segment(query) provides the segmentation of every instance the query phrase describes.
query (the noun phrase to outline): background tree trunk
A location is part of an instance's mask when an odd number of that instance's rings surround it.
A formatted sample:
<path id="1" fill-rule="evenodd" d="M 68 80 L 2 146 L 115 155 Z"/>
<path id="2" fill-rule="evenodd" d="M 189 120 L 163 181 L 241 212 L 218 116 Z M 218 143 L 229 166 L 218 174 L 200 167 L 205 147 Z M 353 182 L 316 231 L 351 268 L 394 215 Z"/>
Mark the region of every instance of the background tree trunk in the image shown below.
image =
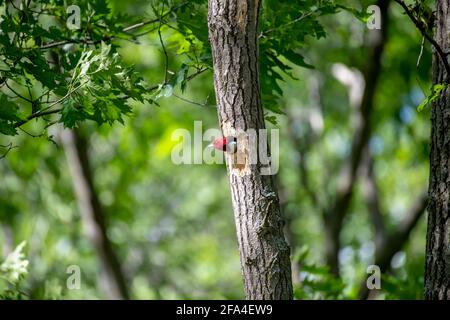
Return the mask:
<path id="1" fill-rule="evenodd" d="M 340 235 L 345 219 L 350 207 L 356 181 L 358 177 L 358 170 L 362 161 L 364 150 L 367 146 L 369 142 L 372 130 L 371 124 L 375 98 L 378 82 L 382 69 L 382 56 L 385 44 L 387 40 L 389 19 L 388 12 L 390 0 L 378 0 L 376 4 L 380 9 L 382 24 L 380 30 L 370 30 L 369 37 L 367 45 L 368 49 L 368 57 L 367 61 L 370 61 L 363 73 L 365 85 L 358 112 L 355 129 L 352 141 L 351 151 L 348 159 L 344 164 L 341 170 L 336 197 L 332 206 L 324 212 L 323 216 L 326 241 L 326 261 L 331 270 L 334 275 L 339 276 L 339 253 L 341 246 Z"/>
<path id="2" fill-rule="evenodd" d="M 285 240 L 283 232 L 283 221 L 280 210 L 278 195 L 272 176 L 260 174 L 261 163 L 248 166 L 248 173 L 241 176 L 234 171 L 228 157 L 227 163 L 241 262 L 246 298 L 251 299 L 293 299 L 290 258 L 290 249 Z M 259 4 L 259 0 L 210 0 L 208 18 L 210 39 L 213 55 L 215 88 L 219 119 L 224 136 L 232 135 L 234 130 L 261 129 L 265 128 L 260 92 L 257 37 Z"/>
<path id="3" fill-rule="evenodd" d="M 375 240 L 375 257 L 374 264 L 380 268 L 382 274 L 386 274 L 391 272 L 391 262 L 395 254 L 401 250 L 407 242 L 411 233 L 426 210 L 427 202 L 427 194 L 425 190 L 414 198 L 417 198 L 406 212 L 405 218 L 393 227 L 388 228 L 389 225 L 385 219 L 389 214 L 382 212 L 382 206 L 374 171 L 374 161 L 369 150 L 366 149 L 364 162 L 362 168 L 362 189 L 374 228 Z M 374 299 L 378 296 L 379 290 L 375 289 L 369 290 L 366 282 L 368 274 L 364 274 L 359 293 L 359 299 Z"/>
<path id="4" fill-rule="evenodd" d="M 450 299 L 450 89 L 445 89 L 441 94 L 441 96 L 431 108 L 431 141 L 429 194 L 427 242 L 426 251 L 425 284 L 425 299 Z M 444 52 L 448 52 L 449 48 L 450 24 L 449 26 L 450 8 L 449 0 L 437 0 L 436 17 L 437 25 L 435 39 Z M 440 57 L 435 53 L 433 59 L 433 84 L 443 83 L 449 78 Z"/>
<path id="5" fill-rule="evenodd" d="M 87 152 L 88 148 L 86 139 L 77 131 L 73 130 L 65 130 L 62 134 L 62 139 L 72 178 L 76 197 L 81 215 L 82 221 L 88 237 L 95 249 L 100 261 L 101 267 L 101 283 L 106 295 L 110 299 L 128 299 L 129 297 L 124 276 L 122 272 L 118 258 L 115 254 L 111 243 L 107 236 L 107 230 L 104 211 L 94 187 L 89 160 Z"/>

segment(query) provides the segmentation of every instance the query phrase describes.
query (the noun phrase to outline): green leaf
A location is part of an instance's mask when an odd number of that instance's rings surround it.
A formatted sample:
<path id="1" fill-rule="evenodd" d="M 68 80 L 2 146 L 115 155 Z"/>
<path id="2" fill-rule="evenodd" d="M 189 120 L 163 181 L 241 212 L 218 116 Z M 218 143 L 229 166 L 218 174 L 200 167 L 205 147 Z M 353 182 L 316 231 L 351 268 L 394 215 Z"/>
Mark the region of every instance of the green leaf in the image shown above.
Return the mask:
<path id="1" fill-rule="evenodd" d="M 287 51 L 283 51 L 283 56 L 293 63 L 299 66 L 310 69 L 314 69 L 314 66 L 305 62 L 304 57 L 300 54 L 291 50 L 285 50 Z"/>
<path id="2" fill-rule="evenodd" d="M 79 120 L 80 121 L 87 119 L 86 118 L 86 113 L 82 110 L 80 110 L 74 107 L 73 102 L 69 100 L 64 105 L 63 110 L 62 108 L 60 122 L 62 122 L 66 128 L 74 128 Z"/>
<path id="3" fill-rule="evenodd" d="M 0 97 L 0 119 L 4 120 L 15 121 L 20 121 L 21 119 L 19 115 L 18 116 L 19 107 L 13 102 L 8 100 L 8 98 L 6 95 L 2 94 Z"/>
<path id="4" fill-rule="evenodd" d="M 183 64 L 178 72 L 171 78 L 170 82 L 169 82 L 172 87 L 177 87 L 175 86 L 180 85 L 182 92 L 184 92 L 186 87 L 189 68 L 186 64 Z"/>
<path id="5" fill-rule="evenodd" d="M 163 84 L 165 85 L 162 85 L 155 99 L 158 99 L 162 97 L 168 97 L 172 96 L 173 92 L 173 88 L 172 85 L 168 84 Z"/>
<path id="6" fill-rule="evenodd" d="M 362 22 L 366 23 L 367 22 L 369 17 L 370 17 L 370 14 L 364 10 L 360 11 L 354 8 L 343 5 L 338 4 L 337 3 L 336 8 L 339 8 L 350 13 L 356 18 Z"/>
<path id="7" fill-rule="evenodd" d="M 418 113 L 419 112 L 422 112 L 427 106 L 431 104 L 435 101 L 440 97 L 441 93 L 448 85 L 447 85 L 439 83 L 437 84 L 436 84 L 432 87 L 431 94 L 422 101 L 417 108 Z"/>
<path id="8" fill-rule="evenodd" d="M 17 134 L 17 131 L 13 123 L 7 121 L 1 120 L 0 121 L 0 133 L 13 136 Z"/>
<path id="9" fill-rule="evenodd" d="M 265 116 L 265 120 L 269 122 L 274 125 L 277 125 L 278 124 L 277 117 L 275 116 Z"/>

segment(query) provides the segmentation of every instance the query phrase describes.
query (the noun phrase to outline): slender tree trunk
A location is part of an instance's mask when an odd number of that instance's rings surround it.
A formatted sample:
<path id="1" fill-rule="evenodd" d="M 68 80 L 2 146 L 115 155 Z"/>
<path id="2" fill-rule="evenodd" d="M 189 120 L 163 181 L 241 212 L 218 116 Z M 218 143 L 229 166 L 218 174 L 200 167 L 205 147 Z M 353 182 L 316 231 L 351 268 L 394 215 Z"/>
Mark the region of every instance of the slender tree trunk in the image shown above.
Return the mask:
<path id="1" fill-rule="evenodd" d="M 426 210 L 427 202 L 427 194 L 424 192 L 414 197 L 416 199 L 408 210 L 404 219 L 393 228 L 393 232 L 388 230 L 384 217 L 388 216 L 382 212 L 378 188 L 375 177 L 373 160 L 368 149 L 365 152 L 365 158 L 362 169 L 362 182 L 363 192 L 369 211 L 370 217 L 373 222 L 375 234 L 375 259 L 374 264 L 380 268 L 382 274 L 391 273 L 391 262 L 394 255 L 402 249 L 407 242 L 411 233 Z M 375 299 L 380 291 L 376 289 L 369 290 L 367 286 L 366 279 L 364 279 L 361 284 L 359 294 L 359 299 Z"/>
<path id="2" fill-rule="evenodd" d="M 425 299 L 450 299 L 450 90 L 446 88 L 431 109 L 431 140 L 430 169 L 428 219 L 425 276 Z M 436 19 L 437 23 L 435 40 L 446 53 L 450 48 L 450 5 L 448 0 L 437 0 Z M 433 83 L 444 83 L 448 77 L 443 64 L 436 52 L 433 58 Z"/>
<path id="3" fill-rule="evenodd" d="M 78 132 L 74 130 L 65 130 L 62 134 L 62 138 L 74 186 L 76 196 L 84 227 L 88 237 L 95 249 L 99 258 L 101 266 L 101 281 L 105 291 L 106 296 L 110 299 L 128 299 L 129 297 L 123 273 L 122 273 L 119 261 L 115 254 L 111 243 L 107 236 L 104 211 L 94 187 L 88 154 L 88 148 L 86 139 Z"/>
<path id="4" fill-rule="evenodd" d="M 358 177 L 357 173 L 363 158 L 363 154 L 364 150 L 368 144 L 372 130 L 371 124 L 375 97 L 378 81 L 382 68 L 381 60 L 387 38 L 388 22 L 388 12 L 390 0 L 378 0 L 376 4 L 380 9 L 382 22 L 381 30 L 370 30 L 370 36 L 367 44 L 369 53 L 368 58 L 369 63 L 364 73 L 365 86 L 361 102 L 359 108 L 358 118 L 352 142 L 351 152 L 349 158 L 345 163 L 340 174 L 339 184 L 336 197 L 334 203 L 324 214 L 325 235 L 326 241 L 326 261 L 333 274 L 339 276 L 339 253 L 341 246 L 340 239 L 340 235 L 344 221 L 350 207 L 356 181 Z"/>
<path id="5" fill-rule="evenodd" d="M 241 265 L 246 297 L 248 299 L 292 299 L 293 295 L 291 275 L 290 249 L 285 240 L 283 232 L 283 220 L 281 215 L 278 194 L 271 175 L 261 175 L 261 163 L 251 164 L 246 160 L 244 168 L 234 167 L 231 159 L 227 155 L 227 165 L 241 261 Z M 259 4 L 259 0 L 210 0 L 208 17 L 209 27 L 209 36 L 212 47 L 214 70 L 214 77 L 219 120 L 224 136 L 234 136 L 238 130 L 259 129 L 265 128 L 260 92 L 257 37 Z M 250 145 L 248 146 L 258 148 L 258 146 Z"/>

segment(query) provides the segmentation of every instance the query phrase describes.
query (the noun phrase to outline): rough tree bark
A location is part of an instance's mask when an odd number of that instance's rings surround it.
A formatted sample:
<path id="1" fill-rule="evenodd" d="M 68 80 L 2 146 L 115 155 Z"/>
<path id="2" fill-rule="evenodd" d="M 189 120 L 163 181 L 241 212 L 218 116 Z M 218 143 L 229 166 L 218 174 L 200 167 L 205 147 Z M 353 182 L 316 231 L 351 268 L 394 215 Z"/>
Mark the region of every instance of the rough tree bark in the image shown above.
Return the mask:
<path id="1" fill-rule="evenodd" d="M 232 162 L 227 156 L 227 165 L 240 254 L 246 299 L 292 299 L 293 295 L 291 275 L 290 249 L 285 240 L 283 232 L 283 221 L 280 210 L 278 195 L 272 176 L 260 174 L 261 163 L 253 164 L 245 163 L 245 174 L 240 174 L 238 169 L 232 167 Z M 233 135 L 236 130 L 261 129 L 265 128 L 260 92 L 257 37 L 259 4 L 259 0 L 209 0 L 209 11 L 208 15 L 209 37 L 212 46 L 214 69 L 214 78 L 219 120 L 224 137 Z"/>
<path id="2" fill-rule="evenodd" d="M 446 88 L 441 94 L 441 97 L 435 102 L 431 109 L 431 138 L 430 169 L 427 240 L 426 251 L 425 282 L 425 299 L 450 299 L 450 89 Z M 450 5 L 448 0 L 437 0 L 436 17 L 437 24 L 435 34 L 435 40 L 444 52 L 449 52 L 450 46 Z M 445 70 L 443 62 L 438 55 L 434 52 L 433 63 L 433 84 L 442 83 L 448 80 L 449 76 Z"/>
<path id="3" fill-rule="evenodd" d="M 65 130 L 61 136 L 69 167 L 73 182 L 75 192 L 84 228 L 90 241 L 93 245 L 99 258 L 101 266 L 101 283 L 106 295 L 110 299 L 128 299 L 129 297 L 125 279 L 118 259 L 114 252 L 112 245 L 107 236 L 107 230 L 104 211 L 94 187 L 88 154 L 88 148 L 86 139 L 80 133 L 75 130 Z"/>

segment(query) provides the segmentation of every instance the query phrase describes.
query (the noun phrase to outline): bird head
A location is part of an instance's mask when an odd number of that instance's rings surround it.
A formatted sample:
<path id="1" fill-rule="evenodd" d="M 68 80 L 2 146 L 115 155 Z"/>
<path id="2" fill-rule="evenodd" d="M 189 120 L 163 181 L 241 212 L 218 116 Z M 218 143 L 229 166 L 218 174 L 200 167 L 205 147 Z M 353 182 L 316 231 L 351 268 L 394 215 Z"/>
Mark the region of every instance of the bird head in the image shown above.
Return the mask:
<path id="1" fill-rule="evenodd" d="M 219 150 L 230 153 L 235 153 L 237 150 L 237 139 L 234 137 L 220 137 L 216 139 L 208 146 L 214 148 L 217 150 Z"/>

